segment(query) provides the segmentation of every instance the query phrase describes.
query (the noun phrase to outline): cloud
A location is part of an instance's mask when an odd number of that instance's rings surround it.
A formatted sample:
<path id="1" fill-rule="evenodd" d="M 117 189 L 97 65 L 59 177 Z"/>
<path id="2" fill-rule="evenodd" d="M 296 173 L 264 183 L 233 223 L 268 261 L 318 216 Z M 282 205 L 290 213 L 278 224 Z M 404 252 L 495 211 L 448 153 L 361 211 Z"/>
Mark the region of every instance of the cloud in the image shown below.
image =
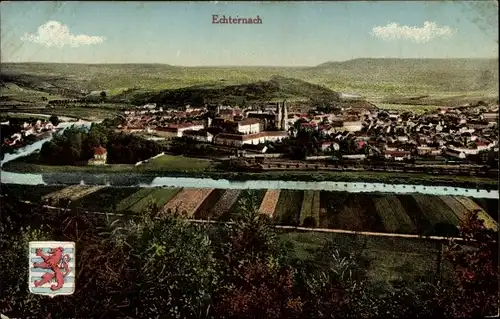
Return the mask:
<path id="1" fill-rule="evenodd" d="M 445 38 L 454 35 L 457 31 L 447 26 L 439 26 L 434 22 L 425 21 L 423 27 L 400 25 L 397 23 L 390 23 L 385 26 L 377 26 L 372 29 L 371 35 L 388 41 L 393 40 L 408 40 L 419 43 L 424 43 L 439 38 Z"/>
<path id="2" fill-rule="evenodd" d="M 53 47 L 53 46 L 61 48 L 65 46 L 76 47 L 87 45 L 98 44 L 103 43 L 107 38 L 100 36 L 91 36 L 83 34 L 72 34 L 68 26 L 56 21 L 49 21 L 39 27 L 36 34 L 25 33 L 21 40 L 24 41 L 36 43 L 44 45 L 48 47 Z"/>

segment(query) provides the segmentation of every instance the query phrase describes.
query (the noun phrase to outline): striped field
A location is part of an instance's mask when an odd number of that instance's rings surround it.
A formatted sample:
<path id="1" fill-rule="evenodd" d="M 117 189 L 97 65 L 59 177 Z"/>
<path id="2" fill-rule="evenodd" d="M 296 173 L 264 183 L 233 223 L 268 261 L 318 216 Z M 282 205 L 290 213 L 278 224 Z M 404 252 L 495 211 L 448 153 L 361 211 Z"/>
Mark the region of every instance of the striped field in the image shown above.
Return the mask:
<path id="1" fill-rule="evenodd" d="M 343 192 L 284 190 L 251 190 L 253 204 L 258 211 L 271 217 L 276 224 L 363 231 L 432 235 L 441 235 L 442 229 L 455 230 L 470 212 L 477 211 L 485 226 L 498 231 L 498 200 L 490 199 L 473 199 L 461 196 L 439 196 L 416 194 L 351 193 Z M 191 218 L 227 221 L 234 218 L 240 211 L 241 201 L 247 194 L 248 190 L 224 189 L 170 188 L 106 187 L 72 186 L 63 188 L 53 188 L 46 191 L 38 191 L 39 200 L 46 199 L 56 200 L 63 198 L 72 199 L 69 209 L 83 209 L 89 211 L 116 211 L 137 213 L 143 210 L 150 204 L 156 204 L 165 213 L 177 211 Z M 24 197 L 17 189 L 17 196 Z M 23 190 L 25 195 L 30 191 Z"/>

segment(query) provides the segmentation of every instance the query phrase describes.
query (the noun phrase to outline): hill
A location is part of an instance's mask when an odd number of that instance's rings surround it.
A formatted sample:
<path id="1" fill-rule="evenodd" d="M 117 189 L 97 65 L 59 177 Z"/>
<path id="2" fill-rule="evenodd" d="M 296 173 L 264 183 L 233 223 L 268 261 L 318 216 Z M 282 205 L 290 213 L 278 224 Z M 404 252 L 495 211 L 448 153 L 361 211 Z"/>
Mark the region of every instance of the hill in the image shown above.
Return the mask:
<path id="1" fill-rule="evenodd" d="M 279 99 L 298 100 L 308 100 L 312 98 L 323 98 L 333 101 L 340 101 L 339 94 L 327 88 L 300 80 L 278 76 L 274 76 L 268 81 L 261 81 L 237 85 L 201 86 L 194 86 L 183 88 L 162 91 L 159 93 L 151 93 L 151 92 L 136 94 L 132 99 L 133 104 L 156 103 L 162 105 L 195 104 L 196 105 L 207 103 L 238 104 L 256 102 L 261 102 Z M 113 98 L 117 101 L 124 100 L 123 95 L 127 96 L 131 93 L 127 92 Z"/>
<path id="2" fill-rule="evenodd" d="M 363 83 L 376 83 L 400 85 L 402 87 L 413 84 L 415 86 L 444 92 L 449 91 L 479 91 L 498 90 L 499 59 L 373 59 L 366 59 L 356 59 L 343 62 L 327 62 L 310 69 L 314 73 L 321 74 L 325 76 L 330 75 L 337 77 L 350 77 L 351 81 Z"/>
<path id="3" fill-rule="evenodd" d="M 343 62 L 327 62 L 315 67 L 187 67 L 160 64 L 105 64 L 3 63 L 0 78 L 1 82 L 0 93 L 2 100 L 36 102 L 43 97 L 50 99 L 65 96 L 71 97 L 84 96 L 93 91 L 107 90 L 108 96 L 116 96 L 116 100 L 127 101 L 146 99 L 158 99 L 168 101 L 177 97 L 183 100 L 197 99 L 196 96 L 202 92 L 210 97 L 226 93 L 232 96 L 245 95 L 251 100 L 254 95 L 266 92 L 262 98 L 270 98 L 280 96 L 275 92 L 279 85 L 272 80 L 278 78 L 291 78 L 315 84 L 334 91 L 360 94 L 371 100 L 392 97 L 408 97 L 424 95 L 438 99 L 444 96 L 457 96 L 459 100 L 466 95 L 480 98 L 486 95 L 498 95 L 498 59 L 356 59 Z M 284 97 L 295 96 L 301 97 L 309 92 L 317 92 L 312 87 L 296 89 L 287 84 L 287 90 Z M 195 95 L 189 99 L 186 89 Z"/>

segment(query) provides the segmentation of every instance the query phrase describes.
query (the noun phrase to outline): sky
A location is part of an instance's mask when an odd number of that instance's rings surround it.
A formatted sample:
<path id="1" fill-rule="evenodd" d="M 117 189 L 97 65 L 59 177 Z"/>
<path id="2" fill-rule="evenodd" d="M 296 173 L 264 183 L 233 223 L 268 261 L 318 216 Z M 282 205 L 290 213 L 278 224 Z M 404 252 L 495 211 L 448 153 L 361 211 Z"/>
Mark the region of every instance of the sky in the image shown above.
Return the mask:
<path id="1" fill-rule="evenodd" d="M 0 2 L 1 62 L 113 63 L 159 63 L 187 66 L 220 66 L 227 65 L 270 66 L 313 66 L 329 61 L 342 61 L 359 58 L 498 58 L 498 18 L 496 2 L 468 2 L 456 1 L 426 2 L 422 1 L 396 2 L 251 2 L 240 3 L 216 1 L 204 2 L 30 2 Z M 244 18 L 261 18 L 262 24 L 213 24 L 213 15 Z"/>

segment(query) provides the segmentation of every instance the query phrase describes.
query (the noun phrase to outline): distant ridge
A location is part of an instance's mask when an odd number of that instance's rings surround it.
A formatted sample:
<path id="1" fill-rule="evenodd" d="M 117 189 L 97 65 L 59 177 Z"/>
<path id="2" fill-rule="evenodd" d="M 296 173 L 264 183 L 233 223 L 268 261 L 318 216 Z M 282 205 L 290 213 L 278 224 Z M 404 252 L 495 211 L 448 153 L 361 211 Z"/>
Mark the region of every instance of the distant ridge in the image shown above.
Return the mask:
<path id="1" fill-rule="evenodd" d="M 498 63 L 498 58 L 358 58 L 342 61 L 328 61 L 320 64 L 315 67 L 320 68 L 337 66 L 342 65 L 367 64 L 367 63 L 376 64 L 392 64 L 390 63 L 399 64 L 405 63 L 414 64 L 431 64 L 435 65 L 437 63 L 480 63 Z"/>

